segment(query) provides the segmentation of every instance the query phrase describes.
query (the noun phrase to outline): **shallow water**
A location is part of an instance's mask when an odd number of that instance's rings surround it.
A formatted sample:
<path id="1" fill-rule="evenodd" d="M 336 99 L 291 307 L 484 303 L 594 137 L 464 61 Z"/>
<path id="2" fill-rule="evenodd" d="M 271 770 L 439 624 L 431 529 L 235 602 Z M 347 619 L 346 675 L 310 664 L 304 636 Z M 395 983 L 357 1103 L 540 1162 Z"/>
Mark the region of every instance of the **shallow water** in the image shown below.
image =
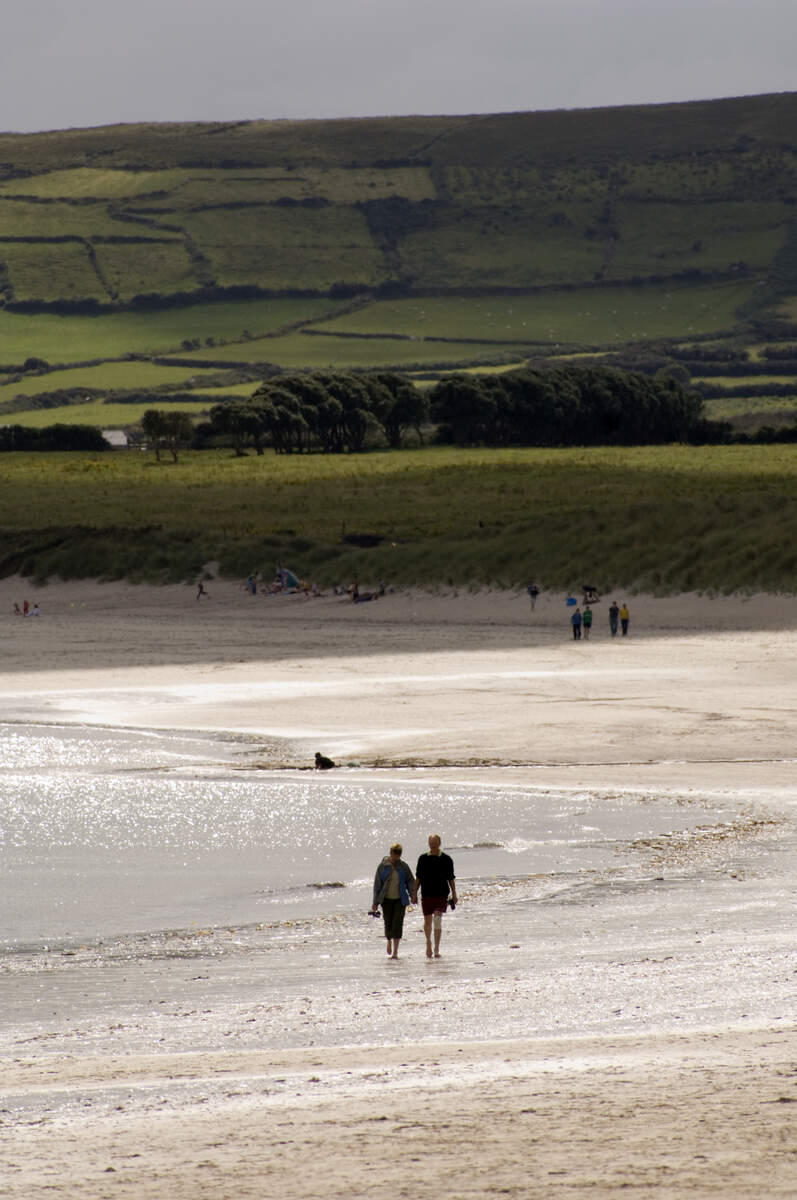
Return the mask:
<path id="1" fill-rule="evenodd" d="M 392 841 L 400 839 L 412 867 L 431 830 L 440 830 L 463 886 L 479 887 L 534 877 L 534 893 L 543 894 L 588 874 L 630 872 L 640 863 L 637 842 L 732 821 L 736 813 L 727 802 L 687 803 L 678 798 L 528 788 L 498 782 L 438 784 L 406 772 L 379 779 L 345 768 L 330 774 L 251 770 L 255 752 L 262 754 L 262 741 L 114 729 L 31 726 L 5 726 L 0 737 L 1 836 L 0 861 L 6 894 L 0 949 L 27 950 L 169 929 L 220 924 L 247 924 L 366 910 L 375 866 Z"/>
<path id="2" fill-rule="evenodd" d="M 242 738 L 34 724 L 4 726 L 0 738 L 0 815 L 4 921 L 0 946 L 0 1054 L 31 1056 L 361 1045 L 673 1031 L 762 1024 L 793 1020 L 796 837 L 786 800 L 727 790 L 721 795 L 528 787 L 496 768 L 445 782 L 425 771 L 261 771 L 253 766 L 264 745 Z M 399 962 L 386 959 L 380 921 L 368 918 L 373 872 L 386 847 L 399 836 L 412 866 L 431 830 L 439 830 L 456 866 L 461 904 L 445 916 L 441 960 L 426 960 L 420 911 L 408 912 Z M 59 1119 L 86 1104 L 117 1106 L 114 1089 L 84 1094 L 70 1085 L 52 1096 L 11 1098 L 5 1123 Z M 163 1104 L 166 1084 L 155 1095 L 139 1088 L 135 1105 Z M 173 1087 L 168 1102 L 184 1102 Z"/>

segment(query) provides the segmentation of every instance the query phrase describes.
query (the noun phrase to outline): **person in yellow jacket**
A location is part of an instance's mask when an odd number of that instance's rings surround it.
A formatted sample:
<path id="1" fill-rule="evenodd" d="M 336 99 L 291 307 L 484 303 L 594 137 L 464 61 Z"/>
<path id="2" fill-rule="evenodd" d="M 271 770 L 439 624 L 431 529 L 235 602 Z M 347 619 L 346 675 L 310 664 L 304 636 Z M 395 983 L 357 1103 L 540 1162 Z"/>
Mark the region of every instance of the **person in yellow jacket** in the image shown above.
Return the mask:
<path id="1" fill-rule="evenodd" d="M 628 608 L 625 602 L 622 602 L 619 613 L 622 636 L 627 636 L 630 616 Z"/>

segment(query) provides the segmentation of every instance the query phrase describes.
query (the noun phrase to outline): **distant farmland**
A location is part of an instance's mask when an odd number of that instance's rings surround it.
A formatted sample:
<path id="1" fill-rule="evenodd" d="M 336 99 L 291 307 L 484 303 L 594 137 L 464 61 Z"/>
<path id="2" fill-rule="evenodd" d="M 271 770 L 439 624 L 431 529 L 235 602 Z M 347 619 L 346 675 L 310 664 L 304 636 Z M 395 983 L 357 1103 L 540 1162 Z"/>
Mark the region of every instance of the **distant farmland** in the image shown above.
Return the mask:
<path id="1" fill-rule="evenodd" d="M 257 379 L 264 369 L 393 368 L 410 373 L 491 367 L 587 352 L 653 354 L 666 363 L 668 347 L 711 340 L 720 354 L 797 339 L 797 93 L 684 104 L 551 113 L 294 122 L 122 126 L 0 138 L 0 406 L 24 412 L 16 398 L 84 385 L 96 399 L 121 391 L 156 389 L 184 378 L 226 390 Z M 219 378 L 218 372 L 248 369 L 250 378 Z M 773 363 L 773 387 L 790 377 Z"/>

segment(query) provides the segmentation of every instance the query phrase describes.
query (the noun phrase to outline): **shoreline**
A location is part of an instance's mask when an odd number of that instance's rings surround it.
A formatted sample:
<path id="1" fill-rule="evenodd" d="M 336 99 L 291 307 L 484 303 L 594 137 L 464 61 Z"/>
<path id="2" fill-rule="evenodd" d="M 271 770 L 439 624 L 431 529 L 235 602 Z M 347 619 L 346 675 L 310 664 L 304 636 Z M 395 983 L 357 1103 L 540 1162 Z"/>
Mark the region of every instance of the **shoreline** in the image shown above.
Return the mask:
<path id="1" fill-rule="evenodd" d="M 224 954 L 212 945 L 236 936 L 220 927 L 205 947 L 175 944 L 110 963 L 78 953 L 27 979 L 7 975 L 8 994 L 30 1025 L 0 1058 L 7 1095 L 0 1169 L 10 1198 L 229 1200 L 272 1193 L 292 1200 L 384 1194 L 386 1146 L 396 1148 L 398 1198 L 444 1187 L 450 1197 L 610 1197 L 631 1186 L 640 1197 L 730 1196 L 793 1196 L 797 1186 L 791 1128 L 797 1092 L 792 906 L 784 902 L 794 854 L 797 801 L 793 747 L 797 605 L 793 597 L 629 599 L 631 636 L 611 640 L 603 615 L 589 642 L 572 643 L 563 597 L 543 597 L 532 615 L 525 594 L 428 595 L 398 592 L 362 606 L 334 598 L 251 599 L 233 585 L 198 603 L 191 588 L 75 583 L 37 589 L 40 618 L 10 616 L 21 580 L 0 581 L 7 647 L 0 683 L 6 728 L 43 725 L 195 731 L 204 737 L 240 736 L 247 751 L 242 769 L 264 780 L 304 778 L 318 748 L 344 762 L 333 784 L 389 784 L 399 778 L 487 789 L 563 789 L 578 795 L 668 796 L 691 806 L 719 799 L 740 821 L 649 844 L 640 879 L 609 879 L 599 895 L 577 889 L 529 908 L 528 895 L 499 889 L 482 909 L 478 931 L 464 904 L 450 920 L 441 962 L 427 966 L 416 927 L 399 964 L 385 964 L 378 931 L 352 916 L 326 929 L 291 928 Z M 559 1017 L 590 1033 L 553 1036 Z M 489 1040 L 500 1019 L 511 1036 Z M 263 1048 L 280 1037 L 294 1049 Z"/>

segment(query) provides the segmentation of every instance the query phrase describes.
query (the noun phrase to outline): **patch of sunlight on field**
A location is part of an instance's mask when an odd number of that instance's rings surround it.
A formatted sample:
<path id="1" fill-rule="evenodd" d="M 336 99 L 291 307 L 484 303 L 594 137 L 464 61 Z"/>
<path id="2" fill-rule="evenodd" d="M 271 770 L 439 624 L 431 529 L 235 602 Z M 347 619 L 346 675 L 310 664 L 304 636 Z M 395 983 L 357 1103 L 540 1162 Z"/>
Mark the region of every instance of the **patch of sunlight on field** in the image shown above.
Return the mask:
<path id="1" fill-rule="evenodd" d="M 24 377 L 15 384 L 7 385 L 8 391 L 0 391 L 0 401 L 11 395 L 22 395 L 33 396 L 62 389 L 70 389 L 83 387 L 101 390 L 130 390 L 138 388 L 153 388 L 166 383 L 178 388 L 190 379 L 201 378 L 202 372 L 179 366 L 165 366 L 144 361 L 103 362 L 95 366 L 77 367 L 35 376 Z"/>
<path id="2" fill-rule="evenodd" d="M 55 424 L 76 425 L 90 425 L 102 428 L 120 428 L 138 424 L 146 410 L 159 407 L 156 396 L 150 402 L 131 404 L 105 404 L 101 402 L 61 406 L 54 408 L 23 411 L 5 415 L 4 423 L 33 428 L 40 428 Z M 209 407 L 207 402 L 197 401 L 196 403 L 182 402 L 165 404 L 161 406 L 165 411 L 180 411 L 195 415 L 205 412 Z"/>
<path id="3" fill-rule="evenodd" d="M 781 386 L 792 382 L 797 387 L 793 371 L 786 374 L 757 375 L 749 376 L 701 376 L 697 374 L 693 375 L 691 380 L 692 384 L 704 383 L 710 386 L 717 386 L 726 388 L 749 387 L 755 387 L 769 385 Z M 773 373 L 776 369 L 777 363 L 772 363 Z"/>
<path id="4" fill-rule="evenodd" d="M 185 173 L 174 170 L 136 172 L 114 169 L 81 167 L 76 169 L 56 170 L 31 178 L 7 180 L 0 185 L 0 194 L 33 196 L 41 198 L 87 198 L 108 199 L 145 194 L 162 190 L 174 185 Z"/>
<path id="5" fill-rule="evenodd" d="M 2 365 L 19 364 L 32 355 L 53 364 L 66 364 L 84 360 L 118 358 L 130 353 L 153 354 L 179 353 L 183 340 L 229 339 L 242 337 L 246 331 L 254 336 L 266 334 L 301 321 L 317 320 L 342 308 L 341 302 L 322 299 L 292 299 L 214 302 L 154 312 L 136 311 L 88 316 L 60 316 L 52 314 L 22 314 L 0 310 L 0 340 Z"/>
<path id="6" fill-rule="evenodd" d="M 215 402 L 229 396 L 250 396 L 261 386 L 262 380 L 244 382 L 239 384 L 210 387 L 197 387 L 192 389 L 192 393 L 198 397 L 206 398 L 210 402 Z"/>
<path id="7" fill-rule="evenodd" d="M 722 398 L 705 401 L 705 415 L 712 420 L 730 420 L 741 416 L 764 415 L 768 413 L 783 413 L 792 411 L 797 422 L 797 389 L 795 389 L 795 395 L 791 397 L 763 397 L 759 396 Z"/>
<path id="8" fill-rule="evenodd" d="M 541 293 L 518 297 L 433 297 L 377 301 L 357 311 L 324 321 L 324 331 L 373 334 L 390 332 L 419 337 L 465 337 L 550 343 L 575 343 L 606 344 L 660 337 L 705 335 L 734 326 L 736 309 L 755 287 L 755 281 L 747 280 L 732 283 L 669 287 L 649 285 Z"/>
<path id="9" fill-rule="evenodd" d="M 483 360 L 489 364 L 504 356 L 513 359 L 526 355 L 526 347 L 517 345 L 498 346 L 490 343 L 450 342 L 427 342 L 422 339 L 341 338 L 305 335 L 298 333 L 190 353 L 190 359 L 199 365 L 206 360 L 235 364 L 268 363 L 291 368 L 318 368 L 341 369 L 353 367 L 376 368 L 442 365 L 451 364 L 476 364 Z"/>

